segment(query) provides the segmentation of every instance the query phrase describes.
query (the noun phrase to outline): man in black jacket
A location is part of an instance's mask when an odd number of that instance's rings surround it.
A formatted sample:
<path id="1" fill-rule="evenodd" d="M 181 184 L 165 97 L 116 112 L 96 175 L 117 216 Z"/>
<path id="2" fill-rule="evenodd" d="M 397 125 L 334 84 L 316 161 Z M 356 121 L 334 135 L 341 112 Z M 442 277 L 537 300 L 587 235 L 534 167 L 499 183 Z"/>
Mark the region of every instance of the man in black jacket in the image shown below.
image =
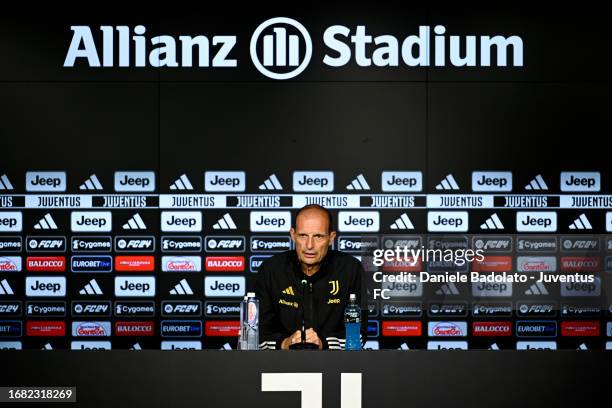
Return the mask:
<path id="1" fill-rule="evenodd" d="M 351 293 L 355 293 L 362 309 L 361 326 L 361 345 L 366 339 L 367 309 L 366 295 L 362 285 L 363 268 L 360 262 L 351 255 L 329 249 L 337 235 L 332 226 L 332 217 L 328 210 L 318 205 L 307 205 L 297 212 L 294 226 L 289 232 L 295 245 L 295 250 L 286 251 L 268 258 L 259 269 L 256 287 L 256 294 L 260 301 L 260 349 L 288 349 L 290 345 L 301 342 L 302 313 L 304 317 L 306 332 L 306 342 L 315 344 L 321 349 L 344 349 L 345 338 L 344 319 L 344 311 Z"/>

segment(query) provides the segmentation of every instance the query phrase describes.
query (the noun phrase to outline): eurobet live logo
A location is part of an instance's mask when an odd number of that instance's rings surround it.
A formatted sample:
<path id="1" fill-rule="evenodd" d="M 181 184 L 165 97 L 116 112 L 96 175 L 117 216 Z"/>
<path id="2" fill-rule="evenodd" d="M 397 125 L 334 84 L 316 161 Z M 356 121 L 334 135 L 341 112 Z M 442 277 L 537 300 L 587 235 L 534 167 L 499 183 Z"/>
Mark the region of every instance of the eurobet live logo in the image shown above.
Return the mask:
<path id="1" fill-rule="evenodd" d="M 325 67 L 337 68 L 355 64 L 360 67 L 467 67 L 523 67 L 523 42 L 520 36 L 473 36 L 446 35 L 446 29 L 443 25 L 429 26 L 419 26 L 418 33 L 401 38 L 387 34 L 372 35 L 365 25 L 349 27 L 341 25 L 331 25 L 323 33 L 324 55 L 321 62 Z M 63 66 L 69 68 L 74 67 L 78 63 L 91 67 L 112 68 L 146 67 L 167 68 L 195 67 L 200 68 L 236 68 L 239 62 L 234 56 L 238 38 L 234 35 L 177 35 L 160 35 L 149 37 L 145 26 L 139 25 L 132 28 L 128 26 L 100 26 L 97 33 L 89 26 L 71 26 L 73 34 Z M 266 77 L 277 80 L 287 80 L 300 75 L 311 63 L 314 45 L 309 31 L 298 21 L 285 17 L 276 17 L 263 22 L 254 30 L 249 43 L 249 53 L 253 66 Z"/>

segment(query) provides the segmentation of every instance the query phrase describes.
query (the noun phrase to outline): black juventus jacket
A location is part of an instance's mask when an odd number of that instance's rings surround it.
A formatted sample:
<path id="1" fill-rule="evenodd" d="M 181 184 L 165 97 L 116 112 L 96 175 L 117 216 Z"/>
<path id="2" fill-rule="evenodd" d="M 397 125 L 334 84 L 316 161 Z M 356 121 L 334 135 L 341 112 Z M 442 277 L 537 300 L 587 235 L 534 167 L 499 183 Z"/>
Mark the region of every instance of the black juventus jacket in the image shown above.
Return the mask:
<path id="1" fill-rule="evenodd" d="M 324 349 L 344 349 L 345 340 L 344 317 L 344 309 L 348 303 L 350 294 L 355 293 L 362 310 L 361 327 L 361 341 L 363 347 L 367 334 L 367 301 L 362 280 L 365 275 L 361 263 L 351 255 L 330 249 L 322 261 L 320 270 L 310 277 L 303 273 L 295 250 L 287 251 L 275 255 L 264 261 L 259 270 L 256 285 L 256 295 L 260 302 L 260 349 L 280 349 L 283 340 L 301 328 L 302 314 L 303 309 L 306 329 L 313 328 L 321 339 Z M 306 285 L 301 284 L 303 279 L 307 281 Z"/>

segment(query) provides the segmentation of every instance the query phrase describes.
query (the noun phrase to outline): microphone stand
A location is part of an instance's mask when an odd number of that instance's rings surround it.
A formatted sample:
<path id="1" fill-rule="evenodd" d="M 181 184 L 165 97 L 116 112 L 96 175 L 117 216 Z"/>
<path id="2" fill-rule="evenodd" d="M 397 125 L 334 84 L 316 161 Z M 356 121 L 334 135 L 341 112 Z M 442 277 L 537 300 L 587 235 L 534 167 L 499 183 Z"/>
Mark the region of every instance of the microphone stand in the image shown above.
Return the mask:
<path id="1" fill-rule="evenodd" d="M 302 295 L 301 312 L 301 342 L 290 345 L 289 348 L 291 350 L 318 350 L 318 345 L 306 341 L 305 316 L 305 310 L 304 305 L 306 293 L 305 289 L 308 284 L 307 279 L 302 279 L 301 284 Z"/>

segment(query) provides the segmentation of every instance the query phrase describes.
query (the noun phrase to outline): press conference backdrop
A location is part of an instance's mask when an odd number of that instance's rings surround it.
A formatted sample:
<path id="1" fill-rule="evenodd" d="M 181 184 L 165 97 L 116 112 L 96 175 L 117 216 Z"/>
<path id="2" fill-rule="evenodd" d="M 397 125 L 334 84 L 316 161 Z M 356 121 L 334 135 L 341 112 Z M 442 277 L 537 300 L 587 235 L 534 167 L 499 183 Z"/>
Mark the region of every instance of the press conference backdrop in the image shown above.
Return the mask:
<path id="1" fill-rule="evenodd" d="M 610 87 L 603 17 L 591 10 L 489 9 L 474 5 L 396 7 L 392 6 L 314 7 L 310 10 L 266 9 L 218 10 L 192 14 L 186 9 L 83 13 L 69 11 L 50 19 L 43 10 L 14 11 L 3 16 L 0 28 L 1 149 L 0 186 L 0 349 L 235 349 L 240 298 L 253 288 L 259 266 L 268 256 L 292 248 L 288 233 L 298 208 L 313 202 L 331 209 L 338 234 L 334 247 L 357 256 L 364 265 L 369 305 L 367 348 L 435 349 L 607 349 L 612 343 L 612 235 L 612 203 L 607 138 Z M 534 274 L 592 273 L 593 283 L 411 283 L 382 286 L 373 279 L 375 273 L 422 272 L 482 271 Z M 444 262 L 373 266 L 371 250 L 406 245 L 410 248 L 471 248 L 485 250 L 485 260 L 459 267 Z M 198 50 L 188 61 L 181 36 L 200 37 Z M 494 46 L 487 63 L 485 43 L 496 35 L 508 41 L 502 54 Z M 164 35 L 165 53 L 155 53 L 152 39 Z M 380 288 L 390 290 L 390 299 L 373 298 Z"/>

